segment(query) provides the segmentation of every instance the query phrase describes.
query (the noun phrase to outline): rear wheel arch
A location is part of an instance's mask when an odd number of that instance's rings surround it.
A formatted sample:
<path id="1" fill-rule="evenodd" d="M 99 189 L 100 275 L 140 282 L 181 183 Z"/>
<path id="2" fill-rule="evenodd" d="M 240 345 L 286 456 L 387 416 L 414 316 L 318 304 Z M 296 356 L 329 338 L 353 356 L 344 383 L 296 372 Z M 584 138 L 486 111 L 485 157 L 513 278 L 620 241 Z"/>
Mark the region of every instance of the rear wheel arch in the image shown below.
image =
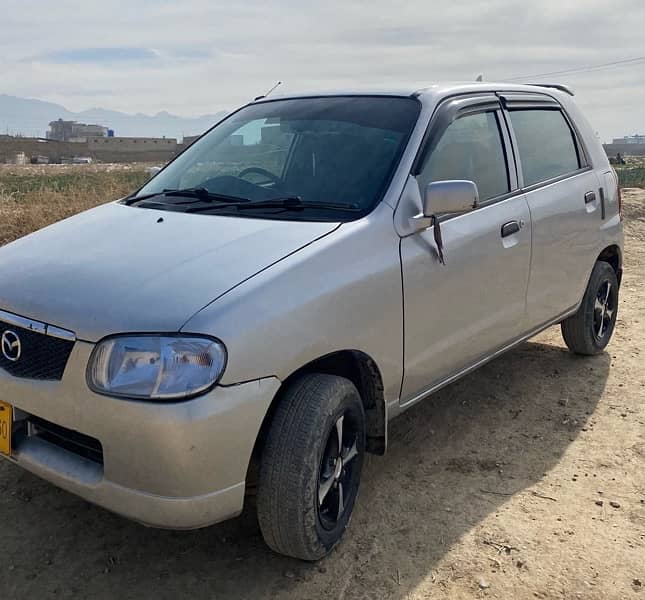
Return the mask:
<path id="1" fill-rule="evenodd" d="M 620 285 L 622 273 L 622 253 L 620 247 L 613 243 L 612 245 L 605 247 L 599 255 L 596 262 L 601 261 L 609 263 L 615 271 L 618 282 Z"/>

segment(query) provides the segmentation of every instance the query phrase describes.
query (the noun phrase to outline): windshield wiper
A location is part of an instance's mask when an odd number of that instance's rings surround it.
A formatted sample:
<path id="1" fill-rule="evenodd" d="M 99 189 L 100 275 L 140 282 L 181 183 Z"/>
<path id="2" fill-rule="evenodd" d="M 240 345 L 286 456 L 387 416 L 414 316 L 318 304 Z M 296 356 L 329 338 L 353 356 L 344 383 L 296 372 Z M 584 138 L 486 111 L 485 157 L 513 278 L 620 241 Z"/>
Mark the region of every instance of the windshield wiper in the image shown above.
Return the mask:
<path id="1" fill-rule="evenodd" d="M 247 204 L 238 206 L 239 209 L 274 208 L 294 209 L 299 210 L 305 208 L 318 208 L 334 210 L 361 211 L 356 205 L 350 205 L 338 203 L 307 201 L 302 200 L 299 196 L 287 196 L 289 197 L 273 198 L 268 200 L 251 202 Z"/>
<path id="2" fill-rule="evenodd" d="M 185 212 L 203 212 L 215 209 L 224 208 L 234 208 L 238 210 L 247 210 L 278 209 L 300 211 L 306 208 L 344 211 L 353 212 L 360 212 L 360 208 L 353 204 L 350 205 L 346 204 L 325 202 L 305 201 L 298 196 L 287 196 L 285 197 L 278 197 L 266 200 L 245 202 L 214 206 L 207 206 L 188 208 Z"/>
<path id="3" fill-rule="evenodd" d="M 250 199 L 242 197 L 233 196 L 210 191 L 203 187 L 192 187 L 194 188 L 189 188 L 173 190 L 163 190 L 163 196 L 193 197 L 203 201 L 215 201 L 225 203 L 243 203 L 250 202 Z"/>
<path id="4" fill-rule="evenodd" d="M 212 192 L 203 187 L 192 187 L 194 188 L 176 189 L 165 189 L 160 192 L 156 192 L 140 196 L 131 196 L 125 199 L 125 204 L 130 205 L 159 196 L 196 198 L 196 201 L 207 202 L 219 202 L 227 204 L 234 204 L 250 202 L 248 198 L 234 196 Z"/>

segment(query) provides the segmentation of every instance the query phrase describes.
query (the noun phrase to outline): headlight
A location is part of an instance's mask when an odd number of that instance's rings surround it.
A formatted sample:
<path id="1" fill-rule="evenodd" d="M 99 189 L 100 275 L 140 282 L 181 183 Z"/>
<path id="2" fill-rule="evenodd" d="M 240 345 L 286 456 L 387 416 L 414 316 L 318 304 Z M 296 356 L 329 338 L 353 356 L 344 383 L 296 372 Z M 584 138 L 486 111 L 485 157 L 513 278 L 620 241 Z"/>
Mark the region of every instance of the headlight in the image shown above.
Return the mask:
<path id="1" fill-rule="evenodd" d="M 218 381 L 224 369 L 226 361 L 226 351 L 221 343 L 210 338 L 191 336 L 140 335 L 136 336 L 118 336 L 105 339 L 95 347 L 88 365 L 87 378 L 90 388 L 97 392 L 114 396 L 165 400 L 185 398 L 206 391 Z"/>

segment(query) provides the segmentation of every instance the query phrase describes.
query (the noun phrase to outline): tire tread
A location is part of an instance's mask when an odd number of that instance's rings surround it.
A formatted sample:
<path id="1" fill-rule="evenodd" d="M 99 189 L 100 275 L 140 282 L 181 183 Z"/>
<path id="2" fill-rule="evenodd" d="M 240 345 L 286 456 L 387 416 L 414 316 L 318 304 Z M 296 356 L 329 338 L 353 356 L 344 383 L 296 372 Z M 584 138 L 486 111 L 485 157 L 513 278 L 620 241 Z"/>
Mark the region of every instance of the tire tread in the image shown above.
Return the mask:
<path id="1" fill-rule="evenodd" d="M 562 321 L 561 330 L 563 338 L 567 346 L 573 353 L 583 355 L 593 355 L 601 353 L 607 345 L 613 331 L 609 335 L 605 344 L 599 344 L 592 334 L 592 328 L 595 294 L 599 284 L 602 280 L 608 277 L 612 279 L 612 283 L 618 290 L 618 284 L 615 271 L 609 263 L 599 260 L 594 266 L 581 305 L 575 314 Z M 618 304 L 615 309 L 618 310 Z"/>
<path id="2" fill-rule="evenodd" d="M 317 432 L 329 412 L 330 399 L 337 395 L 354 394 L 360 400 L 357 390 L 349 380 L 335 376 L 323 374 L 308 374 L 293 382 L 280 400 L 271 424 L 264 449 L 258 487 L 257 507 L 258 519 L 263 536 L 268 546 L 276 552 L 305 560 L 316 560 L 328 553 L 329 549 L 322 544 L 315 534 L 316 510 L 314 506 L 306 506 L 305 497 L 317 491 L 308 489 L 302 494 L 303 487 L 311 486 L 311 482 L 317 480 L 318 470 L 318 446 L 312 432 Z"/>

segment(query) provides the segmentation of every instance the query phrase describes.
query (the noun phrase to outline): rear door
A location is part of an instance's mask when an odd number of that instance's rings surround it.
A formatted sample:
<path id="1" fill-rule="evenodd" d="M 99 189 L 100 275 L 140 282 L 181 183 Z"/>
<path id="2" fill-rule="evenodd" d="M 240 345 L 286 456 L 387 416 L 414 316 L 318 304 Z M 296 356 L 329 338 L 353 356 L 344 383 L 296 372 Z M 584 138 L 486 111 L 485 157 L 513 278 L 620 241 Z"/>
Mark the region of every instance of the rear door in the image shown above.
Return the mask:
<path id="1" fill-rule="evenodd" d="M 525 298 L 529 274 L 531 232 L 529 211 L 524 197 L 519 191 L 507 133 L 499 101 L 494 94 L 448 101 L 437 110 L 427 137 L 427 142 L 412 171 L 421 192 L 430 181 L 458 179 L 472 180 L 478 185 L 481 207 L 469 213 L 440 219 L 446 264 L 441 264 L 436 253 L 433 227 L 401 238 L 401 254 L 404 292 L 405 370 L 401 400 L 405 405 L 423 396 L 426 392 L 520 335 L 524 326 Z"/>
<path id="2" fill-rule="evenodd" d="M 570 310 L 581 300 L 589 275 L 590 256 L 595 252 L 602 215 L 598 178 L 590 165 L 584 148 L 572 122 L 555 99 L 539 94 L 515 94 L 502 96 L 505 109 L 505 115 L 511 125 L 520 185 L 525 193 L 531 214 L 532 232 L 532 250 L 531 271 L 527 297 L 527 322 L 529 329 L 538 327 Z"/>

